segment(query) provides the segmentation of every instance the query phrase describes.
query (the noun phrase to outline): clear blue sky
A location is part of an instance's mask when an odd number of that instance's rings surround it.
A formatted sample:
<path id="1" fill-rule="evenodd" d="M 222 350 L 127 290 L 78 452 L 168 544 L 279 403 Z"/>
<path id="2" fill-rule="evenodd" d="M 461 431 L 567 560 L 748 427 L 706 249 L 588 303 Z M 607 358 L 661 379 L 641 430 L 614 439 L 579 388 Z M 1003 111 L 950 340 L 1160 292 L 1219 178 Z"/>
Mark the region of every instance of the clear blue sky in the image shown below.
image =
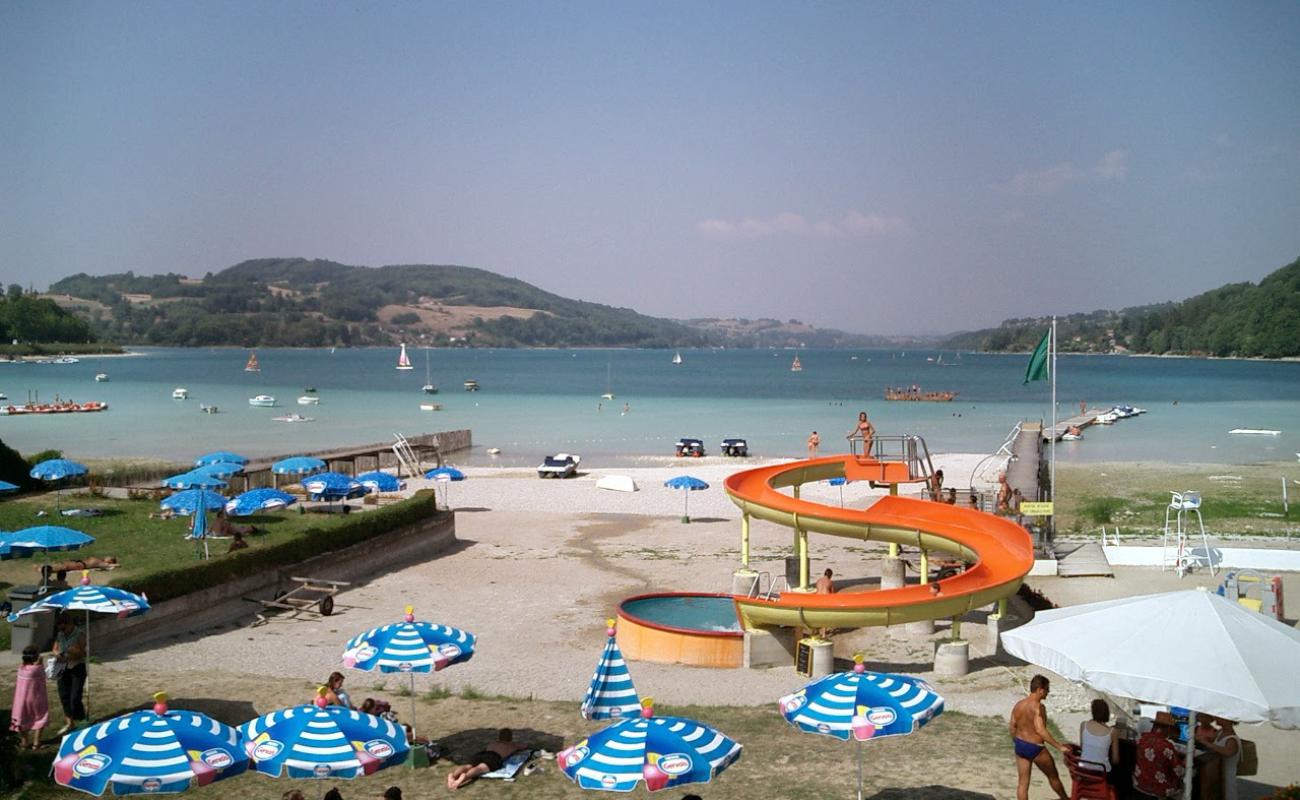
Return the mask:
<path id="1" fill-rule="evenodd" d="M 452 263 L 488 268 L 559 293 L 667 316 L 775 316 L 863 332 L 937 332 L 995 324 L 1003 318 L 1106 308 L 1179 298 L 1231 281 L 1256 280 L 1300 255 L 1300 4 L 1261 2 L 970 3 L 566 2 L 559 3 L 11 2 L 0 8 L 0 280 L 41 286 L 76 271 L 204 274 L 253 257 L 304 255 L 355 264 Z"/>

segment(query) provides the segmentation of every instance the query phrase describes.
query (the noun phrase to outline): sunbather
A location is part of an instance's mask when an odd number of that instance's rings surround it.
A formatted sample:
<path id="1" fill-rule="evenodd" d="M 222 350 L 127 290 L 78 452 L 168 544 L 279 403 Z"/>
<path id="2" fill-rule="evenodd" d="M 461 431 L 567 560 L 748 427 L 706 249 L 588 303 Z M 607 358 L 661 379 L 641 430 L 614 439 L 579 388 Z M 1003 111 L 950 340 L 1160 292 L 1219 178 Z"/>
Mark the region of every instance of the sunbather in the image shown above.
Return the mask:
<path id="1" fill-rule="evenodd" d="M 474 754 L 467 764 L 457 766 L 448 774 L 447 785 L 449 789 L 458 789 L 485 774 L 496 771 L 502 767 L 506 759 L 515 753 L 526 748 L 513 742 L 513 733 L 509 728 L 503 728 L 498 733 L 498 738 L 485 749 Z"/>
<path id="2" fill-rule="evenodd" d="M 36 570 L 45 574 L 47 570 L 56 573 L 65 573 L 86 570 L 110 570 L 115 569 L 120 565 L 117 558 L 112 556 L 102 557 L 88 556 L 84 558 L 33 566 Z"/>

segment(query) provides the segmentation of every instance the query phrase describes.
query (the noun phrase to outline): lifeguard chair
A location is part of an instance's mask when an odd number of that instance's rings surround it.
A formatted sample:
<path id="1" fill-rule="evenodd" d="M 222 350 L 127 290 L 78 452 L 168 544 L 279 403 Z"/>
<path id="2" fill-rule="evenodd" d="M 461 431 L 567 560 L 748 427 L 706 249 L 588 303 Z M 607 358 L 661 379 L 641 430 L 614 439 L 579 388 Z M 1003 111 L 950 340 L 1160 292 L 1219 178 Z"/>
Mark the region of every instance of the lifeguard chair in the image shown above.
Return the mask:
<path id="1" fill-rule="evenodd" d="M 1205 561 L 1210 566 L 1211 576 L 1217 573 L 1210 551 L 1200 511 L 1201 496 L 1199 491 L 1185 491 L 1180 493 L 1170 491 L 1171 499 L 1166 509 L 1162 555 L 1162 570 L 1173 568 L 1181 577 L 1191 570 L 1196 560 L 1192 555 L 1188 544 L 1190 515 L 1194 515 L 1197 522 L 1205 554 Z"/>

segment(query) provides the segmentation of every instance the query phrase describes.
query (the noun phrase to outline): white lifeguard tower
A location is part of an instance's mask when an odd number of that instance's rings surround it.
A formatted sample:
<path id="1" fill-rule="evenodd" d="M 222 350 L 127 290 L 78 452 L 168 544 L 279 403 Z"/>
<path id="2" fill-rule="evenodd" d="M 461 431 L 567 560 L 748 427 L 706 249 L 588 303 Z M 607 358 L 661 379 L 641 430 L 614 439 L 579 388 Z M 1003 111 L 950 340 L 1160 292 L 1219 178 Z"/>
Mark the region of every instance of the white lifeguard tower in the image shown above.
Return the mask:
<path id="1" fill-rule="evenodd" d="M 1201 496 L 1199 491 L 1185 491 L 1180 493 L 1170 491 L 1171 498 L 1166 510 L 1162 554 L 1162 570 L 1173 568 L 1181 578 L 1201 559 L 1193 556 L 1188 543 L 1190 515 L 1194 514 L 1198 525 L 1204 551 L 1204 561 L 1209 567 L 1212 575 L 1216 575 L 1216 568 L 1211 554 L 1200 511 Z"/>

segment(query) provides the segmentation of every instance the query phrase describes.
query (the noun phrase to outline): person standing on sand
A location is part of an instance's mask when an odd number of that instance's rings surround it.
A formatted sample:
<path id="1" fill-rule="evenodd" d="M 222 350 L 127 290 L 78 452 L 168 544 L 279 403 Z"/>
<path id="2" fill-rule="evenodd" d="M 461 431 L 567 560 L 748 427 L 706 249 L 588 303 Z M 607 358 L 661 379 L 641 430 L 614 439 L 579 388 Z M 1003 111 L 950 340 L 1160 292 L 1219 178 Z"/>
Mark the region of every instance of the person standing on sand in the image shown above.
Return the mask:
<path id="1" fill-rule="evenodd" d="M 845 437 L 850 440 L 858 436 L 861 437 L 863 444 L 862 455 L 868 457 L 871 455 L 872 446 L 875 432 L 874 426 L 868 419 L 866 411 L 861 411 L 858 416 L 858 420 L 854 429 Z"/>
<path id="2" fill-rule="evenodd" d="M 1010 715 L 1009 728 L 1013 740 L 1018 782 L 1016 800 L 1027 800 L 1032 767 L 1036 765 L 1044 774 L 1060 800 L 1068 800 L 1069 796 L 1065 791 L 1052 756 L 1045 746 L 1049 744 L 1064 753 L 1068 745 L 1058 742 L 1046 727 L 1046 713 L 1043 703 L 1050 691 L 1050 681 L 1044 675 L 1036 675 L 1031 679 L 1029 695 L 1015 704 Z"/>
<path id="3" fill-rule="evenodd" d="M 818 433 L 815 429 L 808 438 L 807 443 L 808 455 L 809 459 L 817 457 L 818 452 L 818 448 L 820 444 L 820 438 Z"/>

